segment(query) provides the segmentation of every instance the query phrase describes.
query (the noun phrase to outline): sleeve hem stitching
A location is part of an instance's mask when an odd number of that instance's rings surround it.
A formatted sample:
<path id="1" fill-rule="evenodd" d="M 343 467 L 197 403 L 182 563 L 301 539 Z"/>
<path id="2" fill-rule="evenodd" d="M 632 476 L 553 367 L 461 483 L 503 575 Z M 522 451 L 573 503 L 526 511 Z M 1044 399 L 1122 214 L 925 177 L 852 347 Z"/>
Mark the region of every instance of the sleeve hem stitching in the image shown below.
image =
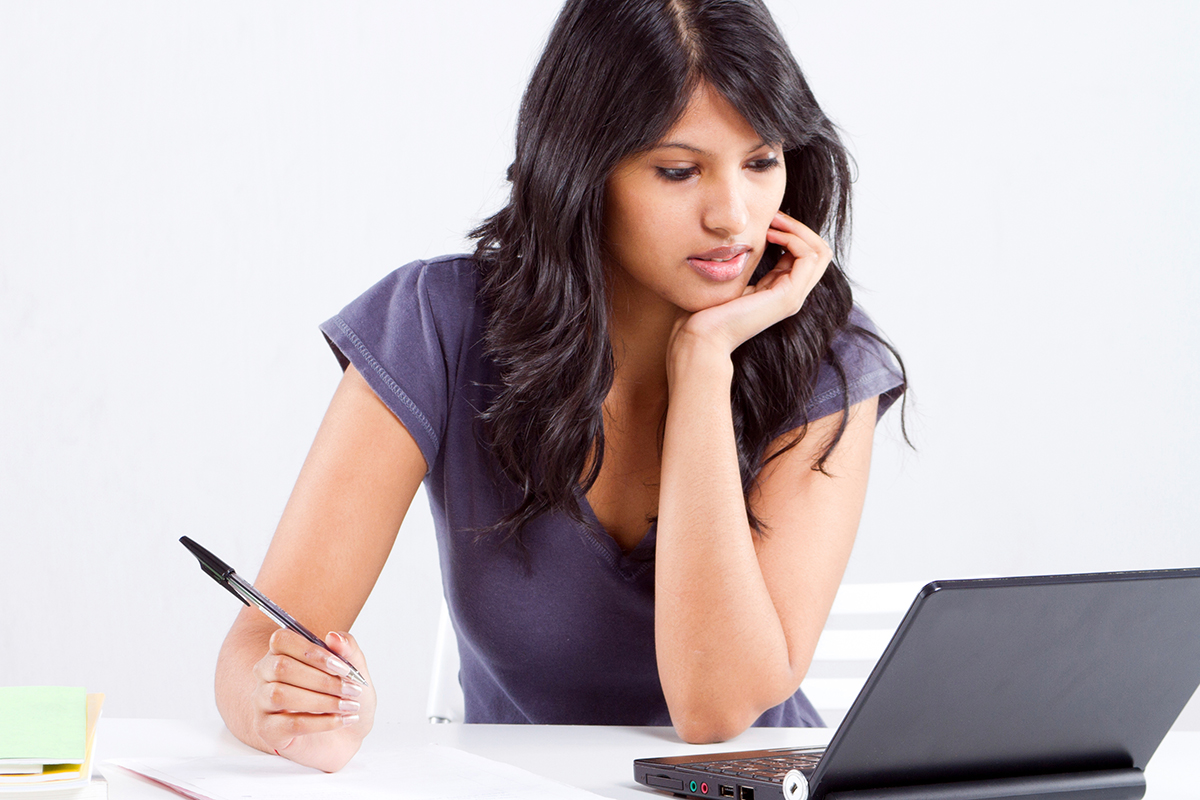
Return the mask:
<path id="1" fill-rule="evenodd" d="M 893 376 L 893 372 L 885 366 L 864 374 L 847 383 L 846 392 L 853 398 L 854 389 L 872 380 L 881 375 Z M 842 394 L 842 389 L 839 387 L 828 390 L 820 395 L 812 398 L 807 405 L 807 409 L 811 411 L 827 401 Z M 881 393 L 895 387 L 889 386 L 880 390 Z"/>
<path id="2" fill-rule="evenodd" d="M 435 450 L 440 447 L 440 438 L 426 417 L 419 408 L 394 380 L 386 370 L 375 358 L 367 347 L 342 318 L 334 317 L 332 321 L 346 337 L 364 359 L 368 365 L 406 408 L 412 413 L 433 442 Z"/>

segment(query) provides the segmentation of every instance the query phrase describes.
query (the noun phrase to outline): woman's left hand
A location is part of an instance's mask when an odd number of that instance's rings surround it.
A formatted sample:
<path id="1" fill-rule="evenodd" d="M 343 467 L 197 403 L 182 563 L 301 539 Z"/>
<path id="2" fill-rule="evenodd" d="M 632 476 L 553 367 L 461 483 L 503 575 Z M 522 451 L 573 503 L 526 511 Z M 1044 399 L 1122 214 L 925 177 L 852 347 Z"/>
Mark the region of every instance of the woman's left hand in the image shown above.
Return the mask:
<path id="1" fill-rule="evenodd" d="M 824 240 L 807 226 L 782 212 L 777 212 L 767 233 L 767 241 L 782 246 L 784 250 L 775 267 L 755 284 L 748 285 L 740 297 L 722 304 L 698 311 L 680 320 L 672 338 L 671 347 L 672 351 L 680 339 L 694 336 L 717 344 L 728 353 L 770 326 L 797 313 L 832 259 L 832 250 Z"/>

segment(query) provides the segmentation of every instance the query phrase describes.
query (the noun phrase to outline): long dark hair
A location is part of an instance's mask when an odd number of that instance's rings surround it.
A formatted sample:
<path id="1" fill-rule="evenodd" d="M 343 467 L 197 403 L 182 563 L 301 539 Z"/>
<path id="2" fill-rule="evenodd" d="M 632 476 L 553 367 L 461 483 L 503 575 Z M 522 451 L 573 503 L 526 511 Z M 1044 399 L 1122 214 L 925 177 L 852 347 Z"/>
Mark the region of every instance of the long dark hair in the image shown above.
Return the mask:
<path id="1" fill-rule="evenodd" d="M 830 358 L 843 389 L 842 424 L 814 466 L 820 470 L 845 429 L 848 407 L 845 376 L 829 346 L 834 334 L 847 327 L 852 304 L 851 288 L 838 263 L 849 241 L 851 162 L 834 126 L 818 105 L 773 19 L 760 0 L 568 0 L 557 20 L 525 93 L 519 115 L 509 203 L 472 232 L 482 273 L 480 296 L 487 318 L 484 346 L 499 370 L 500 386 L 481 418 L 487 442 L 504 473 L 522 494 L 517 507 L 494 527 L 516 536 L 534 517 L 556 510 L 583 519 L 578 497 L 596 481 L 604 456 L 602 406 L 613 381 L 614 363 L 608 332 L 609 301 L 602 252 L 605 185 L 619 161 L 655 146 L 679 118 L 702 81 L 721 93 L 766 141 L 783 142 L 787 181 L 781 209 L 821 234 L 835 251 L 833 260 L 799 312 L 747 341 L 733 353 L 732 411 L 742 483 L 750 525 L 762 530 L 748 500 L 773 440 L 805 420 L 804 414 L 822 359 Z M 751 280 L 771 270 L 781 251 L 771 244 Z"/>

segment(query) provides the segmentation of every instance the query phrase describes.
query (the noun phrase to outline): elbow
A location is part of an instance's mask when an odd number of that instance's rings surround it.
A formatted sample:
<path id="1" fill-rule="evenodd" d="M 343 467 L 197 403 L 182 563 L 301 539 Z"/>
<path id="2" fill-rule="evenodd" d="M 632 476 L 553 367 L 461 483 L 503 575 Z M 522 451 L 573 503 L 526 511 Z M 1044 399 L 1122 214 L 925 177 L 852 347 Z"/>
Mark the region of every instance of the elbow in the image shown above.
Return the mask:
<path id="1" fill-rule="evenodd" d="M 678 736 L 684 741 L 690 744 L 706 744 L 723 742 L 739 735 L 752 725 L 762 712 L 755 709 L 721 708 L 711 702 L 701 704 L 690 704 L 684 708 L 671 707 L 671 717 L 673 726 Z"/>
<path id="2" fill-rule="evenodd" d="M 747 726 L 741 727 L 734 725 L 689 720 L 685 723 L 675 723 L 675 730 L 680 739 L 689 744 L 707 744 L 724 742 L 740 734 Z"/>
<path id="3" fill-rule="evenodd" d="M 772 691 L 749 692 L 740 694 L 720 692 L 700 692 L 686 698 L 676 696 L 667 700 L 673 727 L 682 740 L 691 744 L 720 743 L 737 736 L 753 725 L 765 712 L 792 697 L 799 685 L 799 678 L 789 674 L 785 680 L 780 680 Z"/>

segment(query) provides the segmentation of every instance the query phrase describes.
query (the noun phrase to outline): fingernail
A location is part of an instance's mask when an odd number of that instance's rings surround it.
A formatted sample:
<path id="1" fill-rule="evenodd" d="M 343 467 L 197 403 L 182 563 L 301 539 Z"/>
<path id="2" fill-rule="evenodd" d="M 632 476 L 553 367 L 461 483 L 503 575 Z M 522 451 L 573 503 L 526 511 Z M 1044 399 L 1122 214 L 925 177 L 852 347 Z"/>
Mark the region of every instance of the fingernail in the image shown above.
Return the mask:
<path id="1" fill-rule="evenodd" d="M 341 700 L 339 703 L 339 711 L 344 712 L 353 712 L 357 713 L 360 709 L 361 705 L 359 702 L 351 700 Z"/>
<path id="2" fill-rule="evenodd" d="M 350 670 L 349 666 L 339 659 L 331 656 L 326 659 L 327 667 L 330 672 L 341 677 L 349 676 Z"/>
<path id="3" fill-rule="evenodd" d="M 359 720 L 359 715 L 355 714 L 342 717 L 343 725 L 345 727 L 356 724 Z"/>
<path id="4" fill-rule="evenodd" d="M 362 687 L 350 681 L 344 681 L 342 683 L 342 696 L 350 698 L 357 697 L 362 694 Z"/>
<path id="5" fill-rule="evenodd" d="M 347 640 L 339 633 L 331 631 L 329 635 L 335 637 L 340 643 L 345 644 Z"/>

